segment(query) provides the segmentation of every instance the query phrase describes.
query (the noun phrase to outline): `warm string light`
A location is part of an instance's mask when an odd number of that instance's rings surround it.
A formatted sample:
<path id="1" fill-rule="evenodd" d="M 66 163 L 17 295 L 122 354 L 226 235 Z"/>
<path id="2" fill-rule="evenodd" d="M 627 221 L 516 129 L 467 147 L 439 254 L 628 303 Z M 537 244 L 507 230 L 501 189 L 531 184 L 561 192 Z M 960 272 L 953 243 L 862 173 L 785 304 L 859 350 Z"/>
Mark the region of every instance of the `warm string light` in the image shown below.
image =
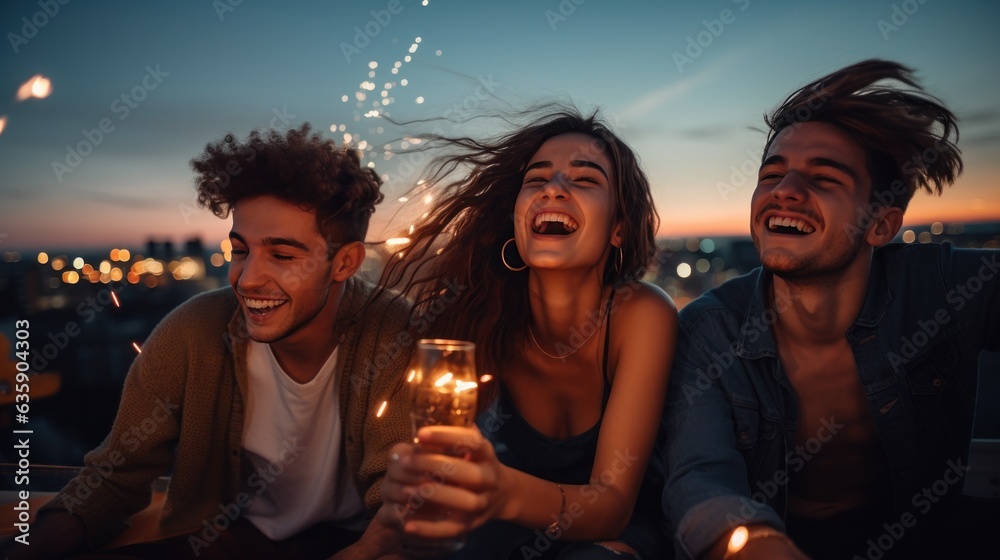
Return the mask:
<path id="1" fill-rule="evenodd" d="M 110 294 L 114 304 L 116 308 L 120 308 L 121 306 L 120 302 L 115 292 L 111 290 Z"/>
<path id="2" fill-rule="evenodd" d="M 133 341 L 132 346 L 136 352 L 140 354 L 143 352 L 138 344 L 139 343 L 134 342 Z"/>
<path id="3" fill-rule="evenodd" d="M 376 413 L 376 417 L 381 418 L 383 415 L 387 407 L 388 403 L 388 401 L 383 401 L 380 406 L 377 412 Z"/>

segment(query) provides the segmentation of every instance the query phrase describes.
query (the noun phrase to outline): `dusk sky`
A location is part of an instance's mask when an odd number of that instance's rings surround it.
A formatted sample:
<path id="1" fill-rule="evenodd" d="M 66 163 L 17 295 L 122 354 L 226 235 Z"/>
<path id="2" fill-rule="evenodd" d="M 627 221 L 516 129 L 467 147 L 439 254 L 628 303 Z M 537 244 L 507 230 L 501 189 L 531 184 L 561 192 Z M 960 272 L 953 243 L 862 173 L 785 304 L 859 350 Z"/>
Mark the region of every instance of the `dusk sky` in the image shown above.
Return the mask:
<path id="1" fill-rule="evenodd" d="M 392 236 L 382 226 L 421 176 L 398 167 L 405 157 L 384 158 L 385 144 L 398 151 L 403 138 L 422 129 L 392 126 L 376 114 L 388 111 L 394 120 L 439 119 L 432 127 L 458 132 L 451 120 L 552 99 L 570 100 L 583 109 L 599 108 L 637 152 L 652 182 L 663 235 L 745 234 L 756 169 L 765 137 L 761 116 L 797 87 L 838 68 L 871 57 L 891 58 L 916 68 L 923 84 L 958 114 L 966 172 L 941 198 L 918 194 L 907 213 L 907 224 L 956 221 L 1000 220 L 1000 32 L 1000 3 L 932 0 L 766 2 L 759 0 L 616 2 L 605 0 L 518 0 L 498 2 L 396 0 L 310 2 L 247 0 L 144 2 L 4 1 L 0 13 L 5 40 L 0 53 L 0 250 L 141 246 L 151 237 L 179 242 L 198 235 L 211 247 L 226 235 L 229 224 L 194 206 L 191 158 L 229 131 L 242 137 L 254 128 L 312 126 L 338 142 L 370 147 L 365 158 L 390 178 L 369 239 Z M 38 74 L 51 81 L 51 95 L 18 101 L 18 88 Z"/>

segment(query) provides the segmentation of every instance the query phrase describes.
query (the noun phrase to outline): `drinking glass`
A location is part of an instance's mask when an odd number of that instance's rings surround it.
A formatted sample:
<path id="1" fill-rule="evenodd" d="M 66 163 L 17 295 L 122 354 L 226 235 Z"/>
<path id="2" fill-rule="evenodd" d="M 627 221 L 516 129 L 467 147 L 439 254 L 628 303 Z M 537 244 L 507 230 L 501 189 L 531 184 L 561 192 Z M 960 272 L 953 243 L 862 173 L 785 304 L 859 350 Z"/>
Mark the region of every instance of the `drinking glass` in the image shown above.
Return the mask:
<path id="1" fill-rule="evenodd" d="M 476 413 L 477 390 L 475 356 L 475 344 L 468 341 L 440 339 L 420 339 L 417 344 L 416 351 L 411 363 L 407 379 L 410 384 L 412 432 L 417 452 L 422 452 L 417 434 L 421 427 L 434 425 L 473 427 Z M 411 556 L 424 558 L 438 556 L 459 550 L 465 543 L 465 537 L 449 539 L 433 539 L 406 537 L 403 544 L 404 550 Z M 427 511 L 421 513 L 447 518 L 448 512 Z M 431 473 L 430 479 L 437 478 Z"/>

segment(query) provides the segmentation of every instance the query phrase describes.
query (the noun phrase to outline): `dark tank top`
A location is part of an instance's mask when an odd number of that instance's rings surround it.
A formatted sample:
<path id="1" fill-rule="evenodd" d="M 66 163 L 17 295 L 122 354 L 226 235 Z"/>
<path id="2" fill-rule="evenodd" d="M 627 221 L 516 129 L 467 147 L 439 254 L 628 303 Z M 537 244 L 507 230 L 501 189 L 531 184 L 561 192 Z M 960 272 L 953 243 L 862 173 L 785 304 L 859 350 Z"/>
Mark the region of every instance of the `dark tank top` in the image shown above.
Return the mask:
<path id="1" fill-rule="evenodd" d="M 597 448 L 599 434 L 611 389 L 608 373 L 608 363 L 610 332 L 610 311 L 615 293 L 613 288 L 603 314 L 605 329 L 604 355 L 602 362 L 603 393 L 600 417 L 594 426 L 579 434 L 563 439 L 553 439 L 541 433 L 528 423 L 519 412 L 501 379 L 499 383 L 499 398 L 489 410 L 479 416 L 477 423 L 485 436 L 493 443 L 497 455 L 501 462 L 528 474 L 554 482 L 583 485 L 589 482 Z"/>
<path id="2" fill-rule="evenodd" d="M 478 416 L 477 423 L 484 436 L 492 442 L 499 462 L 528 474 L 556 483 L 580 485 L 592 484 L 594 490 L 587 496 L 596 496 L 602 493 L 602 483 L 596 480 L 592 483 L 591 478 L 601 428 L 611 389 L 608 372 L 608 363 L 610 336 L 610 312 L 616 291 L 612 290 L 604 316 L 605 324 L 604 356 L 602 362 L 603 392 L 600 417 L 594 426 L 584 432 L 565 439 L 553 439 L 539 432 L 523 418 L 501 380 L 499 382 L 499 397 L 494 404 Z M 660 503 L 664 484 L 663 452 L 665 435 L 662 419 L 658 416 L 647 420 L 659 425 L 658 433 L 637 498 L 636 506 L 628 526 L 618 539 L 634 548 L 645 558 L 658 558 L 669 559 L 673 557 L 669 534 Z M 525 540 L 522 544 L 536 537 L 530 531 Z"/>

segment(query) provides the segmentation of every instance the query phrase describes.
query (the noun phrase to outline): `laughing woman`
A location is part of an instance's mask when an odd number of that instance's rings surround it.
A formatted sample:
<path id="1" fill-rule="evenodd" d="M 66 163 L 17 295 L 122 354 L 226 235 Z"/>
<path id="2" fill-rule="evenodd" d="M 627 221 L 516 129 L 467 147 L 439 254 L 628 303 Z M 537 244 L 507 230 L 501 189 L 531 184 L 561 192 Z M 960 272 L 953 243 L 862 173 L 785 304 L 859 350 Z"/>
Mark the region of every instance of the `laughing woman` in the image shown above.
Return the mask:
<path id="1" fill-rule="evenodd" d="M 382 284 L 407 294 L 436 318 L 421 335 L 475 341 L 479 371 L 493 373 L 497 381 L 480 385 L 479 428 L 425 428 L 418 434 L 422 453 L 405 443 L 395 447 L 383 490 L 382 522 L 402 527 L 404 535 L 434 538 L 466 535 L 466 545 L 456 556 L 472 558 L 593 558 L 669 558 L 671 549 L 659 505 L 662 470 L 653 451 L 659 444 L 659 418 L 674 351 L 677 310 L 663 290 L 640 280 L 655 252 L 654 236 L 658 222 L 647 180 L 632 150 L 594 116 L 563 110 L 494 141 L 448 140 L 460 152 L 436 163 L 432 183 L 446 183 L 427 218 L 414 231 L 405 255 L 387 268 Z M 461 457 L 436 452 L 458 447 L 470 450 Z M 419 493 L 422 508 L 407 507 Z M 440 484 L 420 486 L 430 474 Z"/>

